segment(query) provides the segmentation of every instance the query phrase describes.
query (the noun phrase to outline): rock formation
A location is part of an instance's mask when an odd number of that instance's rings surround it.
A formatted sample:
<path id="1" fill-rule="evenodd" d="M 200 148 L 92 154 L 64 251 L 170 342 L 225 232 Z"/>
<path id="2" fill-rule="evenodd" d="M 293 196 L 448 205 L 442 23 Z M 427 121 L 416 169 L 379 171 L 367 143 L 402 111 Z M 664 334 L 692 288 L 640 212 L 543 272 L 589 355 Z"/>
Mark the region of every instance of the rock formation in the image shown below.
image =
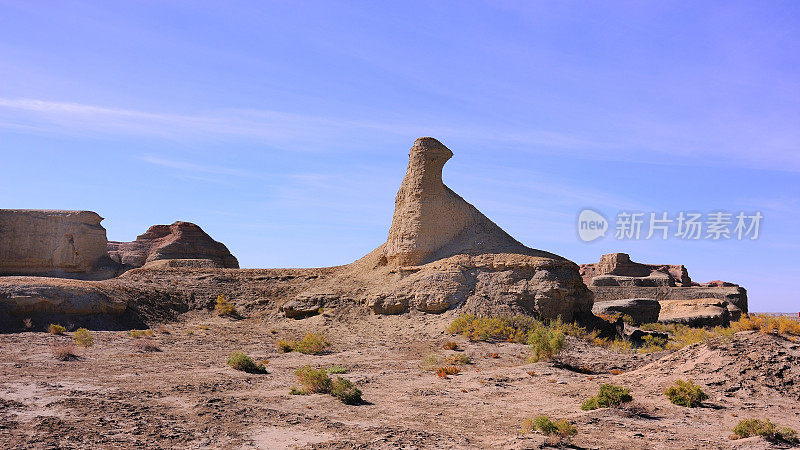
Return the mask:
<path id="1" fill-rule="evenodd" d="M 384 256 L 388 264 L 396 266 L 416 266 L 458 254 L 474 254 L 505 252 L 526 252 L 530 251 L 495 224 L 443 183 L 442 176 L 443 165 L 454 155 L 450 150 L 433 137 L 417 139 L 410 151 L 408 168 L 396 197 L 394 216 L 387 241 L 383 248 Z"/>
<path id="2" fill-rule="evenodd" d="M 692 286 L 692 281 L 684 265 L 656 265 L 633 262 L 628 254 L 624 253 L 603 254 L 598 263 L 580 265 L 580 271 L 585 283 L 591 285 L 595 277 L 605 275 L 644 278 L 656 278 L 661 280 L 657 281 L 658 285 L 681 286 Z"/>
<path id="3" fill-rule="evenodd" d="M 108 252 L 112 260 L 128 268 L 141 267 L 150 262 L 161 260 L 207 260 L 206 262 L 196 261 L 195 266 L 211 265 L 220 268 L 239 268 L 238 260 L 229 251 L 225 245 L 214 240 L 197 225 L 189 222 L 177 221 L 170 225 L 154 225 L 132 242 L 108 242 Z"/>
<path id="4" fill-rule="evenodd" d="M 735 320 L 743 313 L 748 311 L 746 290 L 738 285 L 718 280 L 703 284 L 692 281 L 684 265 L 656 265 L 636 263 L 625 252 L 602 255 L 599 263 L 580 265 L 581 275 L 594 294 L 595 310 L 599 311 L 606 302 L 644 297 L 655 299 L 662 303 L 661 313 L 664 317 L 659 316 L 659 320 L 669 316 L 671 321 L 694 324 L 727 323 L 730 317 Z M 705 304 L 712 300 L 717 303 L 723 302 L 720 307 L 727 312 L 716 311 L 712 315 L 706 307 L 700 308 L 698 302 Z M 671 319 L 688 316 L 686 320 Z M 703 309 L 699 316 L 696 312 L 698 308 Z M 692 317 L 701 317 L 696 320 Z"/>
<path id="5" fill-rule="evenodd" d="M 430 313 L 440 313 L 456 307 L 464 311 L 490 315 L 511 314 L 532 314 L 546 318 L 560 317 L 568 321 L 591 316 L 592 296 L 581 280 L 576 264 L 559 256 L 522 245 L 446 186 L 442 180 L 442 168 L 453 153 L 437 140 L 428 137 L 418 139 L 411 148 L 407 172 L 396 197 L 394 215 L 387 242 L 360 260 L 339 270 L 336 275 L 320 283 L 313 289 L 301 293 L 281 307 L 287 316 L 294 317 L 312 314 L 324 305 L 345 299 L 364 303 L 377 314 L 399 314 L 413 309 Z"/>
<path id="6" fill-rule="evenodd" d="M 20 275 L 88 277 L 110 263 L 106 250 L 106 231 L 100 224 L 103 219 L 96 213 L 88 211 L 22 210 L 0 210 L 0 275 Z"/>

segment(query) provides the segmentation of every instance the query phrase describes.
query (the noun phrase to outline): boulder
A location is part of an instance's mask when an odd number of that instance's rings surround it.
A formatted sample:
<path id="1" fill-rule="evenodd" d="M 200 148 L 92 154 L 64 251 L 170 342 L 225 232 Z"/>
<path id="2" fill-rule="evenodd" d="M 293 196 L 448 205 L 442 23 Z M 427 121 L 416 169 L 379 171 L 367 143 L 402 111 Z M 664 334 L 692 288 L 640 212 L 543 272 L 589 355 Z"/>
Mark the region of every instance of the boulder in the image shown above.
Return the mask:
<path id="1" fill-rule="evenodd" d="M 597 302 L 593 305 L 592 312 L 596 315 L 613 316 L 618 315 L 622 316 L 626 315 L 631 317 L 635 323 L 639 324 L 646 323 L 653 323 L 658 321 L 661 308 L 660 304 L 656 299 L 642 298 L 635 298 L 633 299 L 626 299 L 603 302 Z"/>
<path id="2" fill-rule="evenodd" d="M 696 327 L 729 326 L 731 318 L 731 314 L 728 309 L 728 302 L 713 298 L 700 298 L 702 299 L 684 300 L 668 300 L 660 301 L 661 307 L 658 323 L 676 323 Z"/>
<path id="3" fill-rule="evenodd" d="M 0 275 L 28 275 L 45 276 L 88 277 L 105 269 L 110 263 L 106 250 L 106 231 L 100 224 L 103 218 L 93 211 L 29 210 L 6 210 L 0 210 Z"/>
<path id="4" fill-rule="evenodd" d="M 205 260 L 209 261 L 219 268 L 239 268 L 238 260 L 229 251 L 225 245 L 214 240 L 197 225 L 189 222 L 177 221 L 170 225 L 154 225 L 132 242 L 117 242 L 113 241 L 108 243 L 108 253 L 112 259 L 127 268 L 141 267 L 150 262 L 161 260 Z"/>

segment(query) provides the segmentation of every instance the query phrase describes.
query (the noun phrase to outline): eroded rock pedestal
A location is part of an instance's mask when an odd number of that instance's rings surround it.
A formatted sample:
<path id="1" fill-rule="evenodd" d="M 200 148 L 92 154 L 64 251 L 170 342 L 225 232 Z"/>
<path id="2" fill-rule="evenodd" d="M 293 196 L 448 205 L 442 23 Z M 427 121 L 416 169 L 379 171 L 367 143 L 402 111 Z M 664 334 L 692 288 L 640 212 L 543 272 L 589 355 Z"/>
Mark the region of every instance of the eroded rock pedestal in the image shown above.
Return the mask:
<path id="1" fill-rule="evenodd" d="M 445 185 L 442 180 L 442 169 L 453 153 L 436 139 L 427 137 L 416 140 L 410 152 L 408 169 L 396 197 L 394 215 L 387 242 L 360 260 L 342 268 L 336 276 L 308 291 L 301 293 L 282 307 L 288 316 L 311 314 L 324 304 L 342 299 L 363 303 L 378 314 L 399 314 L 413 309 L 430 313 L 438 313 L 454 308 L 485 315 L 530 314 L 545 318 L 561 317 L 569 321 L 591 314 L 592 296 L 582 281 L 576 264 L 559 256 L 522 245 Z"/>

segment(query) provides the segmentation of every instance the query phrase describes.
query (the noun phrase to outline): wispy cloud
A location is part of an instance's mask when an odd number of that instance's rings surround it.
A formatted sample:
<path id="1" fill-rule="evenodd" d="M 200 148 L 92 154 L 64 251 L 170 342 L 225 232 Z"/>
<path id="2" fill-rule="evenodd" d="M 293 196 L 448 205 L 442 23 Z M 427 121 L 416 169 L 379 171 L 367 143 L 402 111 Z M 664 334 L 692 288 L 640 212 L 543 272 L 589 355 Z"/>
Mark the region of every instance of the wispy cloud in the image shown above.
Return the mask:
<path id="1" fill-rule="evenodd" d="M 251 177 L 259 176 L 257 174 L 241 169 L 219 166 L 204 165 L 183 161 L 165 159 L 151 155 L 145 155 L 139 158 L 139 159 L 150 164 L 169 168 L 178 169 L 183 171 L 207 173 L 212 174 Z"/>

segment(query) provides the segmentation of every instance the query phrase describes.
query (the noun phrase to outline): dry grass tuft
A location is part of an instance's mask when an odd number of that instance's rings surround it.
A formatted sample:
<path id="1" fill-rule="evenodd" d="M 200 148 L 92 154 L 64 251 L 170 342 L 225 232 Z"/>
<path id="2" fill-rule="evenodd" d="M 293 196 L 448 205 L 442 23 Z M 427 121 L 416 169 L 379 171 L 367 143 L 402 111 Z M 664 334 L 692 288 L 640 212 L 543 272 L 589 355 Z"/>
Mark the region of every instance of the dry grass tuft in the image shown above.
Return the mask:
<path id="1" fill-rule="evenodd" d="M 276 345 L 280 353 L 285 353 L 295 351 L 306 354 L 311 354 L 316 355 L 323 354 L 331 345 L 325 336 L 321 334 L 307 333 L 303 339 L 299 340 L 279 340 Z"/>
<path id="2" fill-rule="evenodd" d="M 66 361 L 78 359 L 78 356 L 76 352 L 76 346 L 72 343 L 57 343 L 51 345 L 51 352 L 55 358 L 62 361 Z"/>
<path id="3" fill-rule="evenodd" d="M 145 330 L 131 330 L 129 333 L 130 337 L 138 339 L 140 338 L 151 337 L 153 336 L 153 332 L 150 328 Z"/>
<path id="4" fill-rule="evenodd" d="M 454 341 L 448 341 L 443 345 L 443 349 L 448 350 L 455 351 L 459 350 L 459 348 L 458 344 Z"/>
<path id="5" fill-rule="evenodd" d="M 215 304 L 214 311 L 216 315 L 223 316 L 234 317 L 238 315 L 235 305 L 230 302 L 225 295 L 218 295 L 216 299 Z"/>
<path id="6" fill-rule="evenodd" d="M 160 347 L 156 341 L 149 339 L 143 339 L 134 341 L 133 345 L 135 350 L 139 352 L 160 352 L 162 351 Z"/>

